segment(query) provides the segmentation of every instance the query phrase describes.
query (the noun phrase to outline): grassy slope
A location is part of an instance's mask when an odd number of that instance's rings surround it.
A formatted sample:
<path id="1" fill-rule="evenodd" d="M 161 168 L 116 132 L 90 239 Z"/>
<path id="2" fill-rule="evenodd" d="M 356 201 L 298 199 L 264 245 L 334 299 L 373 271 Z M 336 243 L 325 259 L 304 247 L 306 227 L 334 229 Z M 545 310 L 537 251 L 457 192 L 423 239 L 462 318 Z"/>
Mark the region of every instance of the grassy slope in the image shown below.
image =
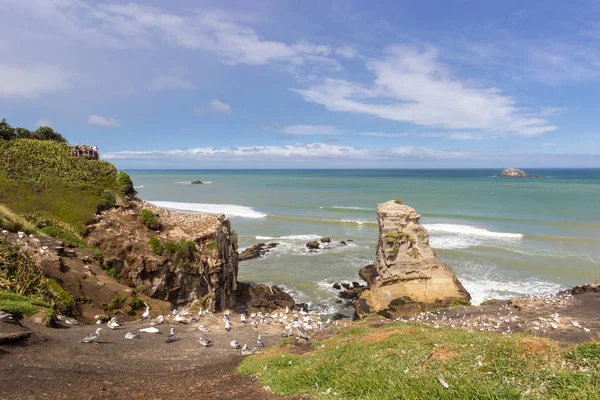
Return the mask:
<path id="1" fill-rule="evenodd" d="M 101 203 L 101 195 L 103 191 L 108 190 L 118 195 L 119 191 L 116 168 L 109 162 L 83 159 L 71 157 L 69 145 L 57 142 L 23 139 L 6 142 L 0 140 L 0 202 L 16 213 L 21 214 L 37 213 L 67 223 L 80 232 L 84 231 L 86 223 L 93 217 L 97 204 Z"/>
<path id="2" fill-rule="evenodd" d="M 270 386 L 275 393 L 283 395 L 301 394 L 324 398 L 361 399 L 518 399 L 526 398 L 572 399 L 600 399 L 600 344 L 590 343 L 563 349 L 554 341 L 517 334 L 507 335 L 471 333 L 458 329 L 439 329 L 413 324 L 393 323 L 380 328 L 358 327 L 315 344 L 313 351 L 305 354 L 293 354 L 294 346 L 275 348 L 245 359 L 238 369 L 243 374 L 256 374 L 263 385 Z M 438 378 L 442 378 L 450 387 L 445 388 Z"/>

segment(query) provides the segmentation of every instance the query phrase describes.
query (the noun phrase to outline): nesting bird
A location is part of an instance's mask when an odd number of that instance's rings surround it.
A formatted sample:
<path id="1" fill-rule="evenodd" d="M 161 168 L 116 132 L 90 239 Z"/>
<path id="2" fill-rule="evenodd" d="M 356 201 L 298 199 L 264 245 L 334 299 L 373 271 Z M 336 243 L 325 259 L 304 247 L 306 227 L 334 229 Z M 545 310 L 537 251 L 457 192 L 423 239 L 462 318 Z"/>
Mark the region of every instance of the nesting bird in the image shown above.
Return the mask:
<path id="1" fill-rule="evenodd" d="M 151 333 L 155 334 L 160 333 L 159 329 L 155 327 L 150 327 L 146 328 L 140 328 L 139 331 L 142 332 L 147 333 Z"/>
<path id="2" fill-rule="evenodd" d="M 240 349 L 241 347 L 239 343 L 235 340 L 232 340 L 230 343 L 231 347 L 233 347 L 235 349 Z"/>
<path id="3" fill-rule="evenodd" d="M 202 324 L 198 326 L 198 329 L 203 332 L 209 332 L 209 328 Z"/>
<path id="4" fill-rule="evenodd" d="M 262 340 L 262 335 L 259 334 L 258 338 L 257 339 L 257 346 L 259 347 L 263 347 L 265 346 L 263 341 Z"/>
<path id="5" fill-rule="evenodd" d="M 211 340 L 205 339 L 204 338 L 200 338 L 199 341 L 200 345 L 207 347 L 211 346 L 212 342 Z"/>
<path id="6" fill-rule="evenodd" d="M 245 344 L 242 349 L 242 355 L 251 355 L 256 353 L 257 351 L 257 349 L 252 349 L 246 344 Z"/>
<path id="7" fill-rule="evenodd" d="M 7 312 L 0 310 L 0 321 L 5 322 L 10 322 L 14 321 L 14 319 L 13 315 Z"/>
<path id="8" fill-rule="evenodd" d="M 225 322 L 225 328 L 228 332 L 230 331 L 232 327 L 231 322 L 227 319 Z"/>
<path id="9" fill-rule="evenodd" d="M 139 334 L 130 332 L 127 332 L 125 336 L 126 339 L 139 339 L 142 337 Z"/>

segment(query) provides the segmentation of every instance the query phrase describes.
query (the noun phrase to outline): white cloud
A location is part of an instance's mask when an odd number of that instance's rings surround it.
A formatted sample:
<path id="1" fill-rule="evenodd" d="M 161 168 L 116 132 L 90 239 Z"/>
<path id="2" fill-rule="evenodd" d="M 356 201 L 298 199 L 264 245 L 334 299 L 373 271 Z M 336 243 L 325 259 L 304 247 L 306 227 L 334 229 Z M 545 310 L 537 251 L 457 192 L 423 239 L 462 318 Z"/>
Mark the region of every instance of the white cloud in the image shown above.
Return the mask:
<path id="1" fill-rule="evenodd" d="M 16 66 L 0 63 L 0 98 L 35 98 L 44 94 L 56 92 L 64 89 L 68 87 L 68 80 L 69 74 L 64 70 L 56 66 L 47 65 L 25 66 Z"/>
<path id="2" fill-rule="evenodd" d="M 230 105 L 222 102 L 216 99 L 212 99 L 210 103 L 210 107 L 213 112 L 222 113 L 227 113 L 227 114 L 231 113 L 231 109 Z"/>
<path id="3" fill-rule="evenodd" d="M 351 59 L 355 57 L 356 57 L 357 53 L 356 52 L 352 47 L 348 46 L 344 46 L 336 48 L 335 53 L 335 54 L 347 59 Z"/>
<path id="4" fill-rule="evenodd" d="M 342 134 L 347 132 L 336 127 L 332 125 L 290 125 L 284 126 L 277 123 L 272 123 L 271 125 L 274 130 L 281 132 L 288 135 L 337 135 Z"/>
<path id="5" fill-rule="evenodd" d="M 515 101 L 510 97 L 502 95 L 498 88 L 480 88 L 452 76 L 445 66 L 437 60 L 437 50 L 430 47 L 423 51 L 410 47 L 395 46 L 387 49 L 385 58 L 372 60 L 366 64 L 375 77 L 372 85 L 366 86 L 332 78 L 325 79 L 323 83 L 311 86 L 307 89 L 291 89 L 301 95 L 308 101 L 324 105 L 329 111 L 362 113 L 394 121 L 406 122 L 425 127 L 464 130 L 473 129 L 499 136 L 506 135 L 517 135 L 532 136 L 558 129 L 541 117 L 526 115 L 515 106 Z"/>
<path id="6" fill-rule="evenodd" d="M 80 40 L 86 43 L 98 46 L 120 48 L 147 48 L 163 45 L 181 48 L 202 50 L 214 53 L 224 62 L 232 65 L 239 64 L 259 65 L 275 62 L 283 62 L 297 66 L 304 64 L 328 64 L 335 67 L 339 65 L 332 57 L 333 51 L 329 46 L 302 42 L 288 43 L 263 39 L 253 28 L 246 25 L 235 15 L 221 11 L 197 9 L 182 13 L 176 13 L 144 4 L 108 2 L 86 2 L 75 0 L 50 1 L 46 0 L 28 1 L 20 1 L 12 0 L 12 7 L 21 7 L 24 11 L 45 23 L 53 26 L 51 35 L 60 32 L 71 40 Z M 347 48 L 342 48 L 340 55 L 350 55 L 351 51 Z"/>
<path id="7" fill-rule="evenodd" d="M 88 124 L 95 125 L 111 127 L 119 127 L 121 124 L 119 120 L 112 118 L 108 118 L 103 116 L 97 115 L 90 115 L 87 121 Z"/>
<path id="8" fill-rule="evenodd" d="M 315 159 L 324 160 L 334 159 L 339 160 L 354 160 L 361 159 L 368 160 L 421 159 L 462 159 L 483 158 L 479 153 L 448 150 L 441 150 L 413 147 L 397 147 L 377 149 L 364 149 L 346 146 L 333 145 L 321 143 L 299 144 L 284 146 L 260 146 L 221 148 L 212 147 L 168 150 L 144 151 L 124 151 L 109 153 L 105 153 L 103 157 L 107 159 L 124 160 L 149 159 L 166 159 L 219 160 L 223 159 L 232 160 L 256 160 L 273 159 L 296 160 L 311 160 Z"/>
<path id="9" fill-rule="evenodd" d="M 368 136 L 377 137 L 388 137 L 386 138 L 393 137 L 400 137 L 414 135 L 417 135 L 413 133 L 394 133 L 374 132 L 359 132 L 358 135 Z"/>
<path id="10" fill-rule="evenodd" d="M 36 128 L 39 127 L 43 126 L 47 126 L 52 127 L 52 122 L 49 120 L 45 119 L 41 119 L 36 122 Z"/>
<path id="11" fill-rule="evenodd" d="M 193 82 L 183 79 L 168 75 L 161 75 L 153 81 L 150 87 L 150 90 L 155 91 L 160 91 L 172 89 L 189 90 L 195 90 L 196 88 Z"/>

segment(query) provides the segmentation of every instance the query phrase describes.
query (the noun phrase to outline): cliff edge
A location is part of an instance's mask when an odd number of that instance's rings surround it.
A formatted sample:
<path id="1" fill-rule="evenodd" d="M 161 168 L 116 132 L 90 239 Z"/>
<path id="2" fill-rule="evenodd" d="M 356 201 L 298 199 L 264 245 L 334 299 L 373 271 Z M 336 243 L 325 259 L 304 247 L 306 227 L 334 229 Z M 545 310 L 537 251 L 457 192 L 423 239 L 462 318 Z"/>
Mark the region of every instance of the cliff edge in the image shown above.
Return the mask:
<path id="1" fill-rule="evenodd" d="M 113 208 L 102 213 L 93 224 L 88 226 L 86 238 L 91 244 L 98 247 L 104 256 L 105 269 L 114 271 L 120 281 L 150 297 L 168 301 L 175 307 L 187 306 L 197 300 L 200 306 L 212 311 L 221 311 L 234 307 L 238 266 L 237 235 L 231 228 L 230 221 L 222 214 L 190 214 L 158 208 L 142 201 L 135 200 L 130 203 L 128 208 Z M 150 222 L 147 215 L 151 216 Z"/>
<path id="2" fill-rule="evenodd" d="M 362 317 L 375 311 L 387 316 L 404 316 L 428 309 L 448 306 L 458 300 L 469 301 L 471 297 L 457 278 L 451 267 L 439 260 L 430 245 L 428 232 L 420 223 L 420 215 L 412 208 L 399 201 L 389 201 L 378 206 L 377 214 L 379 226 L 379 233 L 375 264 L 363 268 L 359 273 L 367 281 L 368 289 L 362 293 L 355 303 L 356 317 Z"/>

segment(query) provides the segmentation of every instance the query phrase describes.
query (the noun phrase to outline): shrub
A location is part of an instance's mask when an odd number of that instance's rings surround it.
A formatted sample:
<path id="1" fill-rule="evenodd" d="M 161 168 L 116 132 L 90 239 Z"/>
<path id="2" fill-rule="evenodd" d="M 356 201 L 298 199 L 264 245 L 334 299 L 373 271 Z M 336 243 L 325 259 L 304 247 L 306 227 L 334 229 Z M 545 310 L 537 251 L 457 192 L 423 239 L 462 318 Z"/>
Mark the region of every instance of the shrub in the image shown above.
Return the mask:
<path id="1" fill-rule="evenodd" d="M 113 268 L 109 268 L 111 269 L 107 270 L 107 274 L 115 279 L 117 279 L 118 281 L 120 274 Z"/>
<path id="2" fill-rule="evenodd" d="M 113 297 L 108 305 L 108 309 L 111 310 L 117 310 L 121 308 L 126 299 L 124 296 L 123 296 L 118 295 Z"/>
<path id="3" fill-rule="evenodd" d="M 83 239 L 77 235 L 71 232 L 67 231 L 55 226 L 45 226 L 39 230 L 45 235 L 76 246 L 81 247 L 86 247 L 87 243 Z"/>
<path id="4" fill-rule="evenodd" d="M 155 230 L 159 230 L 161 229 L 161 225 L 157 217 L 151 210 L 147 209 L 142 209 L 140 213 L 140 218 L 144 225 L 145 225 L 150 229 Z"/>
<path id="5" fill-rule="evenodd" d="M 124 195 L 131 196 L 135 196 L 137 193 L 133 187 L 133 183 L 130 177 L 127 173 L 121 171 L 117 174 L 116 181 L 118 190 Z"/>
<path id="6" fill-rule="evenodd" d="M 166 242 L 165 245 L 166 248 L 173 257 L 173 261 L 177 268 L 188 272 L 192 272 L 194 265 L 195 259 L 196 247 L 195 242 L 182 239 L 178 242 Z"/>
<path id="7" fill-rule="evenodd" d="M 116 199 L 112 192 L 108 190 L 104 190 L 101 195 L 100 198 L 100 202 L 99 207 L 102 211 L 103 210 L 109 209 L 116 206 L 117 204 Z"/>
<path id="8" fill-rule="evenodd" d="M 212 240 L 205 244 L 207 250 L 214 251 L 219 251 L 219 244 L 214 240 Z"/>
<path id="9" fill-rule="evenodd" d="M 160 256 L 163 252 L 163 248 L 158 238 L 156 237 L 151 237 L 148 242 L 150 245 L 152 249 L 155 254 Z"/>

